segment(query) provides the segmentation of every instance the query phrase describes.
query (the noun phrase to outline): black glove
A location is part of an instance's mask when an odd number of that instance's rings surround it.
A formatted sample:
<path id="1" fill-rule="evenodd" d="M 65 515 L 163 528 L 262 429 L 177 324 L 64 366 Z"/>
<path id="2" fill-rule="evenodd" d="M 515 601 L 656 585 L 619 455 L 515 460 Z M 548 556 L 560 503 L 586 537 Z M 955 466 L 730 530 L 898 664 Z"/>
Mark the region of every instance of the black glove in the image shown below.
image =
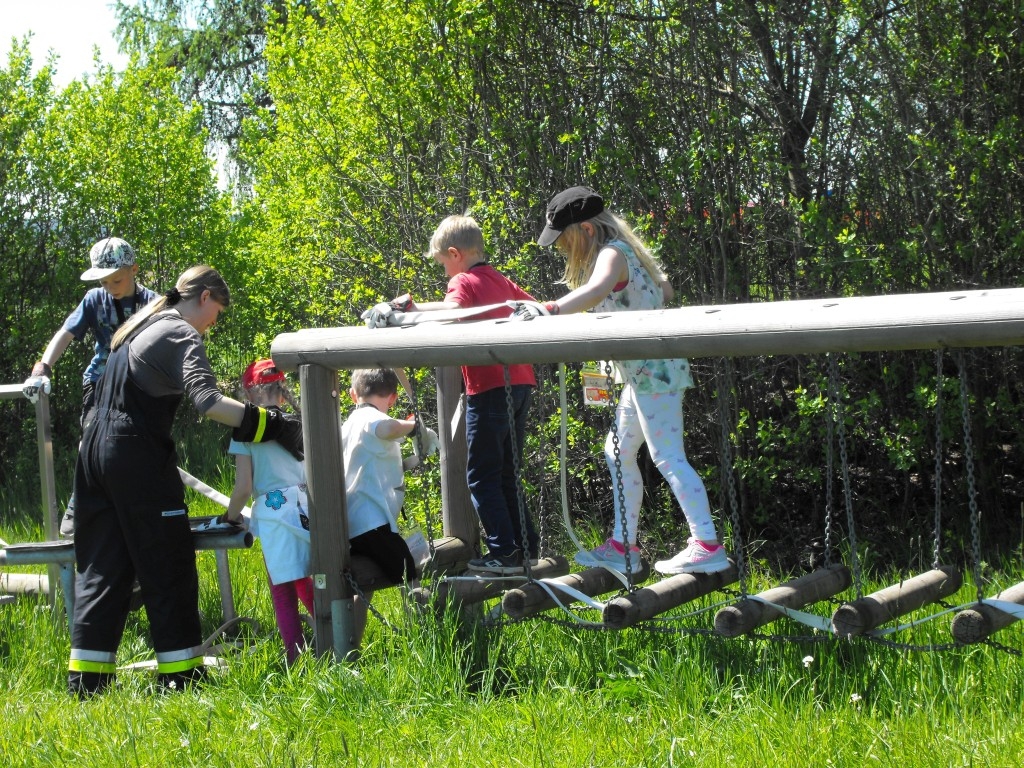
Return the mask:
<path id="1" fill-rule="evenodd" d="M 304 460 L 304 450 L 301 419 L 297 414 L 286 414 L 276 407 L 262 408 L 246 402 L 242 423 L 232 431 L 232 438 L 238 442 L 259 442 L 276 441 L 299 461 Z"/>

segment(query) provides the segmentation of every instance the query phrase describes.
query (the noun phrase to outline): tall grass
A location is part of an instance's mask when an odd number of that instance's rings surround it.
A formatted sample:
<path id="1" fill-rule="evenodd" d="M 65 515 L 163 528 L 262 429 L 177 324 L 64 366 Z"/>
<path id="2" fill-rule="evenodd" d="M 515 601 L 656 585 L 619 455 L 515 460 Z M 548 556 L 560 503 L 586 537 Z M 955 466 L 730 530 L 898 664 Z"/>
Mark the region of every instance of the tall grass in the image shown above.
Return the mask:
<path id="1" fill-rule="evenodd" d="M 398 590 L 380 592 L 374 600 L 394 630 L 371 618 L 362 657 L 355 668 L 308 654 L 290 669 L 284 665 L 259 550 L 229 552 L 237 609 L 259 622 L 259 631 L 242 630 L 240 645 L 202 688 L 181 694 L 155 691 L 152 671 L 121 671 L 117 689 L 82 703 L 63 692 L 69 644 L 64 616 L 41 599 L 0 606 L 0 755 L 8 766 L 336 766 L 340 765 L 687 766 L 763 765 L 794 766 L 1014 766 L 1024 752 L 1020 710 L 1024 692 L 1019 658 L 987 645 L 928 654 L 861 642 L 728 640 L 687 632 L 710 626 L 712 613 L 654 626 L 657 631 L 592 632 L 561 622 L 534 620 L 491 627 L 455 612 L 419 614 L 407 607 Z M 204 628 L 210 633 L 222 621 L 213 552 L 199 553 Z M 118 659 L 123 665 L 151 658 L 145 611 L 131 614 Z M 947 642 L 947 619 L 900 636 L 910 643 Z M 1022 631 L 1010 628 L 1000 640 L 1024 648 Z M 805 628 L 784 623 L 770 630 L 805 637 Z M 0 535 L 9 540 L 27 531 L 3 529 Z M 199 499 L 193 511 L 212 514 Z M 970 586 L 956 597 L 971 599 Z"/>

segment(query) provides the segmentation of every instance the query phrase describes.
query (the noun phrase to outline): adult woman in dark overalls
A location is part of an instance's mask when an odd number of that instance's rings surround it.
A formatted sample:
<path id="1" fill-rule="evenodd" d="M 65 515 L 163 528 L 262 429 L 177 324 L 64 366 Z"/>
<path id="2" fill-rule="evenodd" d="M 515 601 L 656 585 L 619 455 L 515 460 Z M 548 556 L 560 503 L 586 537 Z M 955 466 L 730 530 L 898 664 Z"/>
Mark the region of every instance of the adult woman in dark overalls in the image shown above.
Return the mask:
<path id="1" fill-rule="evenodd" d="M 77 511 L 75 550 L 77 564 L 76 597 L 69 668 L 69 691 L 82 696 L 101 691 L 114 680 L 117 652 L 128 611 L 133 579 L 138 579 L 150 624 L 160 683 L 169 688 L 180 688 L 203 675 L 196 561 L 171 428 L 181 398 L 186 393 L 202 415 L 235 428 L 233 437 L 243 443 L 277 439 L 284 446 L 301 452 L 301 425 L 278 412 L 242 403 L 220 394 L 201 339 L 230 301 L 229 289 L 215 269 L 197 265 L 180 276 L 175 287 L 134 316 L 115 334 L 106 371 L 97 386 L 95 405 L 86 420 L 75 476 Z"/>

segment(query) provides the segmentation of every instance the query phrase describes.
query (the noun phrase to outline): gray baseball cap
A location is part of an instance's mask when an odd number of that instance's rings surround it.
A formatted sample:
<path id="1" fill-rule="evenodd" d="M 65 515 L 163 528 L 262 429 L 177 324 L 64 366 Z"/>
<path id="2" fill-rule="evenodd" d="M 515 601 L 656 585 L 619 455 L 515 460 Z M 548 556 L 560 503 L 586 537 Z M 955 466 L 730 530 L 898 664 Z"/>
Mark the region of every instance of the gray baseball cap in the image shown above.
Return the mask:
<path id="1" fill-rule="evenodd" d="M 123 267 L 131 266 L 136 263 L 136 254 L 131 245 L 122 239 L 114 237 L 110 237 L 99 241 L 93 245 L 90 251 L 91 267 L 81 275 L 81 280 L 86 281 L 102 280 Z"/>

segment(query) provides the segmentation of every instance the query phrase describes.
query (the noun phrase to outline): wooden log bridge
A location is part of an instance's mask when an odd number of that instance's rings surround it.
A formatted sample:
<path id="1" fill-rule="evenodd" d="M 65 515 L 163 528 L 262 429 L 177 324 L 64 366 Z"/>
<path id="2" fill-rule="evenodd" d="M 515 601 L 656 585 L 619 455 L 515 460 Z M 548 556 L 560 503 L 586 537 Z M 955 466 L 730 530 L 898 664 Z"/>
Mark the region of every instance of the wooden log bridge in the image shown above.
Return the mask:
<path id="1" fill-rule="evenodd" d="M 1024 288 L 702 306 L 656 311 L 580 314 L 537 318 L 531 321 L 499 320 L 436 322 L 373 330 L 358 326 L 303 330 L 277 335 L 270 350 L 278 369 L 299 372 L 303 392 L 307 477 L 310 490 L 312 556 L 316 594 L 316 651 L 319 656 L 332 648 L 340 660 L 348 655 L 346 616 L 352 595 L 339 576 L 349 567 L 347 551 L 336 543 L 347 540 L 340 443 L 336 422 L 340 406 L 337 371 L 368 367 L 437 367 L 444 535 L 476 543 L 479 528 L 465 488 L 465 436 L 448 428 L 458 399 L 461 365 L 574 362 L 645 357 L 724 357 L 1017 345 L 1024 343 Z"/>
<path id="2" fill-rule="evenodd" d="M 750 632 L 783 616 L 783 612 L 769 603 L 793 610 L 830 598 L 850 587 L 852 580 L 849 568 L 841 564 L 834 564 L 791 580 L 781 585 L 758 594 L 756 599 L 743 599 L 718 611 L 714 621 L 715 632 L 725 637 L 736 637 Z"/>
<path id="3" fill-rule="evenodd" d="M 960 589 L 962 581 L 959 571 L 953 566 L 942 566 L 925 573 L 856 600 L 844 604 L 835 611 L 832 618 L 832 627 L 837 636 L 844 638 L 865 634 L 887 622 L 918 609 L 925 605 L 947 597 Z"/>
<path id="4" fill-rule="evenodd" d="M 464 606 L 480 603 L 486 600 L 498 597 L 507 590 L 520 587 L 528 581 L 526 576 L 490 578 L 482 574 L 478 576 L 465 576 L 439 581 L 433 589 L 419 588 L 411 592 L 412 599 L 419 605 L 424 607 L 432 605 L 440 612 L 449 601 Z M 564 556 L 554 556 L 539 559 L 535 565 L 531 567 L 531 577 L 535 579 L 560 577 L 569 573 L 569 562 Z"/>
<path id="5" fill-rule="evenodd" d="M 730 561 L 730 567 L 719 572 L 707 574 L 687 574 L 675 575 L 627 594 L 616 597 L 608 601 L 603 611 L 603 621 L 609 627 L 619 629 L 631 626 L 736 582 L 738 574 L 735 564 Z"/>
<path id="6" fill-rule="evenodd" d="M 598 567 L 552 579 L 545 582 L 558 596 L 558 603 L 553 599 L 547 590 L 537 582 L 531 582 L 506 591 L 502 599 L 502 610 L 513 619 L 522 619 L 555 607 L 560 603 L 563 606 L 575 603 L 578 599 L 569 593 L 558 589 L 561 584 L 589 597 L 593 597 L 622 587 L 622 583 L 606 569 Z M 639 567 L 632 574 L 632 584 L 643 583 L 649 576 L 650 570 L 646 561 L 641 560 Z"/>
<path id="7" fill-rule="evenodd" d="M 1019 620 L 1017 617 L 998 608 L 984 603 L 980 603 L 956 613 L 951 625 L 951 634 L 958 643 L 968 644 L 982 642 L 998 631 Z M 1024 581 L 999 593 L 995 597 L 998 601 L 1024 606 Z"/>

